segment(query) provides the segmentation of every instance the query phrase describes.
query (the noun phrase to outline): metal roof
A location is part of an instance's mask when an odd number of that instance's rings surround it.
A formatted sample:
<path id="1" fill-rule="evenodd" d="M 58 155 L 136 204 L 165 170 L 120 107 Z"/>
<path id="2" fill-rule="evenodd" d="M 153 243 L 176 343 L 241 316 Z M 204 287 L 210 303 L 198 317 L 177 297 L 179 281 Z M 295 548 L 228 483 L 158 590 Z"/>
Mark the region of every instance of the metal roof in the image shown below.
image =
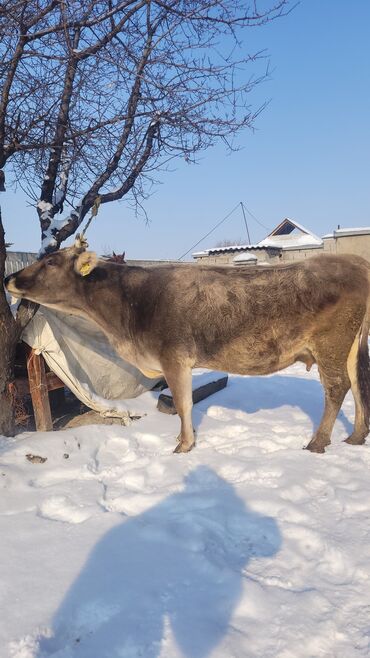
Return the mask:
<path id="1" fill-rule="evenodd" d="M 278 251 L 282 250 L 276 246 L 261 246 L 258 244 L 254 245 L 239 245 L 223 247 L 217 247 L 194 253 L 191 255 L 195 258 L 199 258 L 204 256 L 215 255 L 221 253 L 229 253 L 240 252 L 250 250 L 259 250 Z"/>

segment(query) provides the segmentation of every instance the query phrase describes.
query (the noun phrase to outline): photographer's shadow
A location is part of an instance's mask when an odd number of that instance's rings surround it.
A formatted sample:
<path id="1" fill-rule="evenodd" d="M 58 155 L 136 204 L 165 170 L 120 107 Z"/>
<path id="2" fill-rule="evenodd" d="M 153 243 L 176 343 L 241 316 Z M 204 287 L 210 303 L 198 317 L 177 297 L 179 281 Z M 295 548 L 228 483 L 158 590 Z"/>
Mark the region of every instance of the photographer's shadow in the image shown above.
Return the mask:
<path id="1" fill-rule="evenodd" d="M 299 409 L 311 419 L 313 432 L 320 423 L 324 407 L 324 391 L 320 381 L 310 378 L 297 377 L 281 374 L 275 374 L 270 376 L 250 377 L 233 376 L 229 379 L 227 387 L 220 393 L 216 393 L 193 407 L 203 415 L 212 406 L 217 404 L 220 399 L 220 406 L 230 409 L 243 411 L 250 414 L 263 410 L 278 409 L 285 405 L 295 407 Z M 337 419 L 342 422 L 344 428 L 348 435 L 352 434 L 353 426 L 341 408 Z"/>
<path id="2" fill-rule="evenodd" d="M 92 551 L 80 575 L 70 589 L 55 616 L 53 626 L 53 637 L 41 640 L 38 658 L 56 655 L 71 658 L 158 658 L 166 626 L 170 625 L 172 634 L 183 656 L 187 658 L 206 658 L 226 634 L 232 613 L 241 596 L 243 571 L 251 559 L 272 557 L 279 549 L 282 541 L 275 519 L 250 511 L 228 483 L 207 467 L 199 467 L 186 477 L 184 489 L 139 515 L 128 519 L 107 533 Z"/>

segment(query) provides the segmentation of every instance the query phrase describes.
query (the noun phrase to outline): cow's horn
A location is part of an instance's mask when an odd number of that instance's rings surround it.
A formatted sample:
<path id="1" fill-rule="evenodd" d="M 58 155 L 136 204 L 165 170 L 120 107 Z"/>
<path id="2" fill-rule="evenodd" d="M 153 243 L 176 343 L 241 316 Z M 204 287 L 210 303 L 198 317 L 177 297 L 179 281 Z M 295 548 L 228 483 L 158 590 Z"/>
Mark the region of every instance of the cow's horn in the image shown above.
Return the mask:
<path id="1" fill-rule="evenodd" d="M 83 234 L 77 234 L 75 240 L 74 246 L 75 250 L 79 252 L 80 253 L 88 248 L 88 243 L 86 239 Z"/>

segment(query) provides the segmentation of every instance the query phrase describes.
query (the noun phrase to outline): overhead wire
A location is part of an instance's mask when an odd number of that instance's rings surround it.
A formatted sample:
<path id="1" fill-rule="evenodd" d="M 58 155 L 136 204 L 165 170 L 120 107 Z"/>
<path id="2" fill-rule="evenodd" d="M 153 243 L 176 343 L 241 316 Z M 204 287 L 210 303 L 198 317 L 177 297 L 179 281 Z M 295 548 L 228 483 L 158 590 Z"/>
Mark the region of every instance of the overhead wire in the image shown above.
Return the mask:
<path id="1" fill-rule="evenodd" d="M 259 225 L 265 229 L 265 230 L 270 231 L 270 229 L 264 225 L 261 221 L 257 219 L 255 215 L 250 211 L 244 203 L 245 202 L 241 202 L 244 208 L 247 212 Z"/>
<path id="2" fill-rule="evenodd" d="M 221 225 L 241 206 L 243 211 L 245 210 L 256 222 L 266 230 L 269 231 L 270 229 L 263 224 L 248 208 L 243 202 L 239 202 L 224 218 L 217 222 L 215 226 L 207 233 L 197 242 L 193 245 L 184 253 L 177 259 L 180 260 L 188 254 L 196 247 L 205 239 L 210 235 Z M 249 231 L 247 226 L 248 237 L 249 239 Z"/>
<path id="3" fill-rule="evenodd" d="M 224 222 L 234 213 L 239 206 L 240 202 L 221 220 L 205 235 L 197 242 L 193 245 L 183 254 L 177 259 L 180 260 L 186 256 L 189 253 L 205 239 L 210 235 Z"/>

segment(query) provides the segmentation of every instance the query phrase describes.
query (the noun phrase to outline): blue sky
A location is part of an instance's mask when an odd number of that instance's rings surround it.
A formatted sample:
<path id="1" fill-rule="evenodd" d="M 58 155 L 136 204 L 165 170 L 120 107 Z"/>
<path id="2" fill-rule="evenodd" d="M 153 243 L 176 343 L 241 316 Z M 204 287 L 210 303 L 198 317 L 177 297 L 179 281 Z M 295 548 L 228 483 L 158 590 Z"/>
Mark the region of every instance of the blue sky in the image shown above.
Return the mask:
<path id="1" fill-rule="evenodd" d="M 198 166 L 175 161 L 171 171 L 161 174 L 161 182 L 145 205 L 150 222 L 136 216 L 124 201 L 102 208 L 88 231 L 89 246 L 101 253 L 126 251 L 127 258 L 177 258 L 201 238 L 241 200 L 265 226 L 271 229 L 285 217 L 292 217 L 321 236 L 339 225 L 349 227 L 370 225 L 370 41 L 369 36 L 370 2 L 365 0 L 303 0 L 290 15 L 263 28 L 246 30 L 244 46 L 247 51 L 266 47 L 271 58 L 272 77 L 254 92 L 250 101 L 257 106 L 265 99 L 270 99 L 269 105 L 257 121 L 254 132 L 245 130 L 239 137 L 240 151 L 228 155 L 223 147 L 217 146 L 202 154 Z M 40 246 L 39 227 L 35 212 L 19 193 L 9 193 L 0 195 L 7 240 L 14 243 L 13 249 L 36 251 Z M 242 214 L 239 209 L 195 250 L 211 247 L 223 239 L 247 239 Z M 262 239 L 268 232 L 248 216 L 252 243 Z"/>

